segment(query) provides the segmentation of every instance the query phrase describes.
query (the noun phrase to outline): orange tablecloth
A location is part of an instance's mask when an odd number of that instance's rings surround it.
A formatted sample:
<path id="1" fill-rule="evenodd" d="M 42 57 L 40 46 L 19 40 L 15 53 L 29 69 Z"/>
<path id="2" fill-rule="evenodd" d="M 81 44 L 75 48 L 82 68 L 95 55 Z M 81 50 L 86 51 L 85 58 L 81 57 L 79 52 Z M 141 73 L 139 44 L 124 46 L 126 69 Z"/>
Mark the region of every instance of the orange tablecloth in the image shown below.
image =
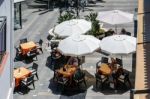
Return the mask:
<path id="1" fill-rule="evenodd" d="M 28 53 L 31 49 L 36 48 L 36 44 L 32 41 L 29 42 L 21 44 L 20 45 L 22 52 L 23 55 Z"/>
<path id="2" fill-rule="evenodd" d="M 15 86 L 16 86 L 16 87 L 20 85 L 20 81 L 25 78 L 29 76 L 31 73 L 32 72 L 24 67 L 21 67 L 14 70 Z"/>
<path id="3" fill-rule="evenodd" d="M 110 75 L 111 73 L 112 72 L 110 67 L 108 66 L 110 65 L 105 64 L 101 64 L 100 68 L 98 69 L 105 75 Z"/>
<path id="4" fill-rule="evenodd" d="M 57 70 L 58 73 L 64 75 L 62 76 L 68 78 L 72 77 L 75 72 L 76 72 L 77 68 L 76 67 L 72 67 L 71 68 L 70 64 L 66 70 L 65 72 L 63 69 L 64 68 L 59 68 L 61 69 Z M 66 66 L 65 65 L 65 67 L 66 67 Z"/>

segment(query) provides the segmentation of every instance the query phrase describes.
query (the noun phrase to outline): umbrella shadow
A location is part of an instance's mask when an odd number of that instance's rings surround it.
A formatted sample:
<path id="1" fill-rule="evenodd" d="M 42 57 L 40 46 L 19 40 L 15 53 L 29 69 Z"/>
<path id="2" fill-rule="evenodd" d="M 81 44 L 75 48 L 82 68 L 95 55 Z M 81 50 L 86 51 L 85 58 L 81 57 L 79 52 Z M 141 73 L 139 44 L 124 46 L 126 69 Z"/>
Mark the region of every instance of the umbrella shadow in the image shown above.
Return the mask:
<path id="1" fill-rule="evenodd" d="M 45 64 L 49 69 L 53 70 L 53 71 L 62 67 L 62 65 L 63 67 L 66 62 L 65 58 L 63 57 L 65 56 L 63 56 L 58 59 L 52 59 L 52 57 L 50 56 L 48 56 L 46 62 L 46 64 Z"/>
<path id="2" fill-rule="evenodd" d="M 51 88 L 52 93 L 56 95 L 60 95 L 61 93 L 61 88 L 59 88 L 57 83 L 52 79 L 49 80 L 50 83 L 48 87 L 50 90 Z"/>
<path id="3" fill-rule="evenodd" d="M 49 84 L 48 88 L 52 90 L 52 93 L 56 94 L 60 94 L 61 95 L 60 98 L 61 99 L 65 97 L 65 99 L 69 98 L 70 99 L 72 97 L 76 97 L 81 99 L 85 99 L 86 93 L 87 93 L 87 89 L 91 86 L 92 86 L 95 81 L 95 80 L 94 76 L 90 74 L 90 73 L 85 70 L 82 71 L 85 73 L 85 77 L 86 83 L 87 86 L 84 85 L 84 83 L 80 83 L 79 88 L 75 83 L 74 81 L 71 85 L 69 85 L 64 87 L 58 84 L 57 85 L 57 81 L 56 83 L 53 79 L 50 80 L 50 84 Z M 63 91 L 62 89 L 63 88 Z"/>
<path id="4" fill-rule="evenodd" d="M 48 56 L 46 62 L 46 64 L 45 65 L 52 70 L 54 70 L 53 67 L 52 63 L 52 59 L 51 56 Z"/>
<path id="5" fill-rule="evenodd" d="M 65 89 L 61 94 L 61 95 L 66 96 L 74 96 L 81 95 L 83 97 L 84 94 L 86 96 L 87 89 L 91 86 L 92 86 L 95 81 L 95 80 L 94 76 L 89 73 L 88 71 L 84 70 L 82 71 L 85 73 L 86 87 L 84 83 L 80 83 L 79 87 L 77 86 L 75 85 L 77 84 L 73 84 L 69 86 L 65 87 Z"/>
<path id="6" fill-rule="evenodd" d="M 20 87 L 14 88 L 14 93 L 13 94 L 19 93 L 17 94 L 23 95 L 27 94 L 31 91 L 29 90 L 33 90 L 25 86 L 24 87 L 18 86 Z"/>
<path id="7" fill-rule="evenodd" d="M 130 91 L 133 87 L 134 85 L 131 85 L 131 86 L 127 83 L 120 83 L 122 82 L 118 83 L 117 84 L 117 89 L 112 88 L 111 84 L 113 83 L 110 83 L 109 81 L 103 84 L 103 89 L 101 89 L 101 84 L 99 88 L 96 88 L 96 85 L 94 85 L 92 90 L 96 92 L 100 92 L 104 94 L 105 95 L 119 94 L 123 94 L 127 92 L 128 91 Z M 134 73 L 130 72 L 126 70 L 124 71 L 129 73 L 129 77 L 131 84 L 133 84 L 134 81 L 131 79 L 133 77 Z"/>

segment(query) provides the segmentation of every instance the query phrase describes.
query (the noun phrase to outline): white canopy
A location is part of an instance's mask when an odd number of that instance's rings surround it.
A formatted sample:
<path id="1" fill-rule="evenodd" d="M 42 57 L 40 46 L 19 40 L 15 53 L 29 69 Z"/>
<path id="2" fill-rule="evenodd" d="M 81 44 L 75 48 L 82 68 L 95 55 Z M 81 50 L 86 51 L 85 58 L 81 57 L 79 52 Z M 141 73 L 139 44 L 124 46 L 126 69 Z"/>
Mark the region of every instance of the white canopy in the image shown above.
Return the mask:
<path id="1" fill-rule="evenodd" d="M 91 53 L 100 48 L 100 40 L 92 36 L 88 35 L 73 35 L 63 40 L 59 43 L 58 50 L 60 50 L 60 53 L 61 51 L 64 55 L 75 56 L 80 56 Z"/>
<path id="2" fill-rule="evenodd" d="M 71 19 L 73 20 L 65 21 L 59 24 L 54 27 L 53 34 L 55 34 L 61 37 L 65 37 L 70 36 L 73 34 L 84 34 L 91 29 L 91 22 L 89 22 L 83 19 Z M 51 32 L 50 30 L 49 32 Z"/>
<path id="3" fill-rule="evenodd" d="M 117 24 L 121 24 L 128 23 L 133 21 L 133 14 L 132 14 L 118 10 L 114 10 L 110 11 L 103 11 L 98 13 L 98 15 L 97 19 L 103 22 L 105 22 L 109 24 L 116 25 Z"/>
<path id="4" fill-rule="evenodd" d="M 101 45 L 101 50 L 106 52 L 110 54 L 127 54 L 132 53 L 136 51 L 136 38 L 131 36 L 123 35 L 114 35 L 112 36 L 106 37 L 102 39 L 101 43 L 100 47 Z"/>

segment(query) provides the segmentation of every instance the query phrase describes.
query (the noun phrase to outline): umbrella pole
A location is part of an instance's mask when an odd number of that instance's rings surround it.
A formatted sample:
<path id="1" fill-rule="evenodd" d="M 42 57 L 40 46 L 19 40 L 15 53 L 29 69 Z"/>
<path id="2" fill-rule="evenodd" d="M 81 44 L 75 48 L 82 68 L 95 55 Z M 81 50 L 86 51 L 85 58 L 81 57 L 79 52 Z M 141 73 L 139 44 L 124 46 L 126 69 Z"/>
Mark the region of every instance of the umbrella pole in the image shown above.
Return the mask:
<path id="1" fill-rule="evenodd" d="M 115 25 L 115 31 L 117 35 L 117 25 Z"/>
<path id="2" fill-rule="evenodd" d="M 80 64 L 81 62 L 80 58 L 77 56 L 79 68 L 80 66 L 82 70 L 83 69 L 82 66 L 82 64 Z"/>
<path id="3" fill-rule="evenodd" d="M 123 68 L 123 56 L 121 54 L 122 66 Z"/>

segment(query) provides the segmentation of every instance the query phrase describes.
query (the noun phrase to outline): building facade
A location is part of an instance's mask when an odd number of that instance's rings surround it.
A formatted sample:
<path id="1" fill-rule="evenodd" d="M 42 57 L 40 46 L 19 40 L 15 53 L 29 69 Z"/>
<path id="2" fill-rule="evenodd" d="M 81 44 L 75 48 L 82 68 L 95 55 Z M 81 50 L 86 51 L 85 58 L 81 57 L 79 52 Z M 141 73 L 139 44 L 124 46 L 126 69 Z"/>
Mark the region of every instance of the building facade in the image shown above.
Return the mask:
<path id="1" fill-rule="evenodd" d="M 13 41 L 13 28 L 14 30 L 13 23 L 14 25 L 13 18 L 13 0 L 0 0 L 0 99 L 13 99 L 13 87 L 14 89 L 13 83 L 14 85 L 13 80 L 14 82 L 13 77 L 13 50 L 14 46 Z"/>

